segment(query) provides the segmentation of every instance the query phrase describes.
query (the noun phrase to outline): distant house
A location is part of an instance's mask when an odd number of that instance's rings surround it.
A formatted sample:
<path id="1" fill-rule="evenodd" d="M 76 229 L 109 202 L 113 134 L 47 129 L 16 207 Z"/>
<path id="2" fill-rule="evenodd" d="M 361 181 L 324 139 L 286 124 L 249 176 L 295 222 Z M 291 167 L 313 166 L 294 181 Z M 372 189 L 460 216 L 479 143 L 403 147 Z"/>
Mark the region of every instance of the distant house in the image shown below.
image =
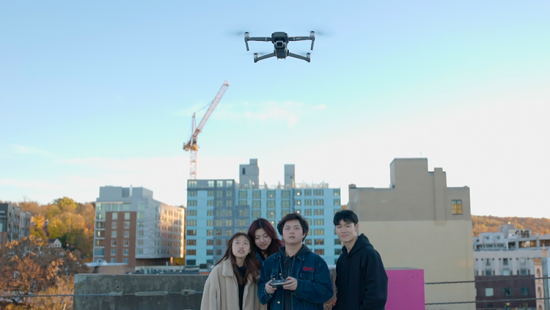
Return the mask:
<path id="1" fill-rule="evenodd" d="M 62 244 L 60 240 L 58 239 L 49 239 L 49 245 L 51 248 L 60 249 L 62 248 Z"/>

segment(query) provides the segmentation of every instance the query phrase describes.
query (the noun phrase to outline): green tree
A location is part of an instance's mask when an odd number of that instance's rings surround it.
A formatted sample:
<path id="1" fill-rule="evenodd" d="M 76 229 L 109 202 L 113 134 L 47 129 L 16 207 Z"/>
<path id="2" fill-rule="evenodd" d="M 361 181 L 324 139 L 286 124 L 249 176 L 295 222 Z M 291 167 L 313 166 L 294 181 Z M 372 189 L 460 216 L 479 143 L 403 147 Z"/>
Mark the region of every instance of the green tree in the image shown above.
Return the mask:
<path id="1" fill-rule="evenodd" d="M 61 213 L 67 212 L 71 213 L 75 213 L 77 206 L 77 205 L 73 199 L 66 197 L 65 197 L 54 200 L 54 204 L 58 206 L 61 211 Z"/>
<path id="2" fill-rule="evenodd" d="M 62 213 L 60 209 L 57 205 L 51 205 L 48 209 L 46 213 L 46 218 L 49 220 L 53 219 L 56 216 L 61 214 Z"/>

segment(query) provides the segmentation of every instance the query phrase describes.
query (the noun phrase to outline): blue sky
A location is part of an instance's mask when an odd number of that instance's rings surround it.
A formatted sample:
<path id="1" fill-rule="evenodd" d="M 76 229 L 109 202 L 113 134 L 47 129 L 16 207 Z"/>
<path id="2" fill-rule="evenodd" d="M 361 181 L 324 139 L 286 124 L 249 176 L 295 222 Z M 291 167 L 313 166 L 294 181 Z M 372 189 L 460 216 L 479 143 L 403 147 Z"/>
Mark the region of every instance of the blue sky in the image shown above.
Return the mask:
<path id="1" fill-rule="evenodd" d="M 17 201 L 25 198 L 45 203 L 65 195 L 80 201 L 94 201 L 102 185 L 144 186 L 153 190 L 157 199 L 172 204 L 186 204 L 185 184 L 189 171 L 189 154 L 182 150 L 182 143 L 189 138 L 191 114 L 210 102 L 226 79 L 231 85 L 199 138 L 199 178 L 238 178 L 238 165 L 258 157 L 263 181 L 271 185 L 283 180 L 283 165 L 294 162 L 298 181 L 323 182 L 343 189 L 343 201 L 347 201 L 347 184 L 354 183 L 361 187 L 388 187 L 390 162 L 397 157 L 428 157 L 430 170 L 440 166 L 447 172 L 448 186 L 471 186 L 472 214 L 549 217 L 547 192 L 550 169 L 549 124 L 547 117 L 550 108 L 550 26 L 548 1 L 383 1 L 256 2 L 236 1 L 226 2 L 132 1 L 76 3 L 71 1 L 41 2 L 2 1 L 0 9 L 0 199 Z M 252 36 L 268 36 L 275 31 L 284 31 L 292 35 L 308 35 L 312 29 L 318 32 L 310 64 L 296 59 L 253 61 L 253 52 L 271 52 L 270 43 L 251 42 L 248 53 L 239 32 L 249 31 Z M 309 42 L 295 42 L 290 44 L 290 52 L 307 53 Z"/>

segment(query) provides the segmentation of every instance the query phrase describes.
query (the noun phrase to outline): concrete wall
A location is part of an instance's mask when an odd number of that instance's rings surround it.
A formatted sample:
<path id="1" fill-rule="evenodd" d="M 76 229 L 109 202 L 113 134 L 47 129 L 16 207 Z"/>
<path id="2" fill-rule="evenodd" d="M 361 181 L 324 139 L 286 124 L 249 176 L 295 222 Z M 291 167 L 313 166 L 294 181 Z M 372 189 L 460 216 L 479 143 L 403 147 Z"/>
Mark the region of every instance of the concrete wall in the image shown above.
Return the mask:
<path id="1" fill-rule="evenodd" d="M 395 159 L 390 166 L 391 180 L 390 188 L 364 188 L 350 187 L 348 209 L 354 210 L 358 214 L 360 232 L 366 235 L 381 255 L 386 268 L 397 268 L 405 266 L 413 268 L 424 269 L 425 282 L 474 281 L 474 270 L 472 229 L 469 187 L 451 188 L 447 187 L 446 174 L 441 168 L 435 168 L 433 172 L 428 171 L 427 158 L 417 159 Z M 426 303 L 453 302 L 475 300 L 475 283 L 448 285 L 430 285 L 426 287 Z M 475 304 L 457 305 L 427 306 L 428 310 L 443 309 L 449 310 L 460 309 L 475 309 Z M 452 200 L 462 200 L 462 214 L 452 214 Z"/>
<path id="2" fill-rule="evenodd" d="M 207 276 L 201 275 L 107 275 L 85 274 L 77 274 L 75 277 L 74 294 L 108 294 L 112 292 L 122 292 L 123 294 L 139 292 L 160 291 L 165 291 L 175 293 L 164 296 L 137 296 L 133 295 L 106 297 L 94 296 L 76 296 L 74 300 L 74 310 L 102 310 L 106 309 L 127 310 L 172 309 L 200 309 L 200 304 L 202 297 L 202 292 Z M 185 296 L 181 294 L 182 290 L 188 290 L 188 289 L 200 292 L 194 295 Z"/>

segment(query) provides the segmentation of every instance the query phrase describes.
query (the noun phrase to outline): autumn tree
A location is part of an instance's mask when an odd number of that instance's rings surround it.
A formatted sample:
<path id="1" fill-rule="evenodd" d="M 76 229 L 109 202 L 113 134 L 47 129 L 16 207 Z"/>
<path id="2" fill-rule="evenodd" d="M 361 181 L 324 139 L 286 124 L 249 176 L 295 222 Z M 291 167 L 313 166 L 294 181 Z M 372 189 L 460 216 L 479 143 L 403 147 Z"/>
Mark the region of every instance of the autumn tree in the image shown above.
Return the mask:
<path id="1" fill-rule="evenodd" d="M 88 272 L 88 269 L 80 258 L 79 252 L 60 251 L 49 247 L 48 243 L 44 239 L 39 239 L 33 236 L 30 236 L 18 241 L 12 241 L 0 250 L 0 278 L 3 279 L 0 283 L 0 291 L 8 295 L 19 296 L 17 297 L 4 298 L 15 306 L 24 305 L 29 305 L 31 301 L 27 298 L 21 296 L 26 296 L 30 294 L 37 294 L 51 288 L 59 287 L 58 281 L 60 277 L 70 277 L 77 273 Z"/>
<path id="2" fill-rule="evenodd" d="M 66 197 L 65 197 L 54 200 L 54 204 L 60 209 L 61 213 L 67 212 L 71 213 L 75 213 L 77 206 L 77 205 L 73 199 Z"/>

